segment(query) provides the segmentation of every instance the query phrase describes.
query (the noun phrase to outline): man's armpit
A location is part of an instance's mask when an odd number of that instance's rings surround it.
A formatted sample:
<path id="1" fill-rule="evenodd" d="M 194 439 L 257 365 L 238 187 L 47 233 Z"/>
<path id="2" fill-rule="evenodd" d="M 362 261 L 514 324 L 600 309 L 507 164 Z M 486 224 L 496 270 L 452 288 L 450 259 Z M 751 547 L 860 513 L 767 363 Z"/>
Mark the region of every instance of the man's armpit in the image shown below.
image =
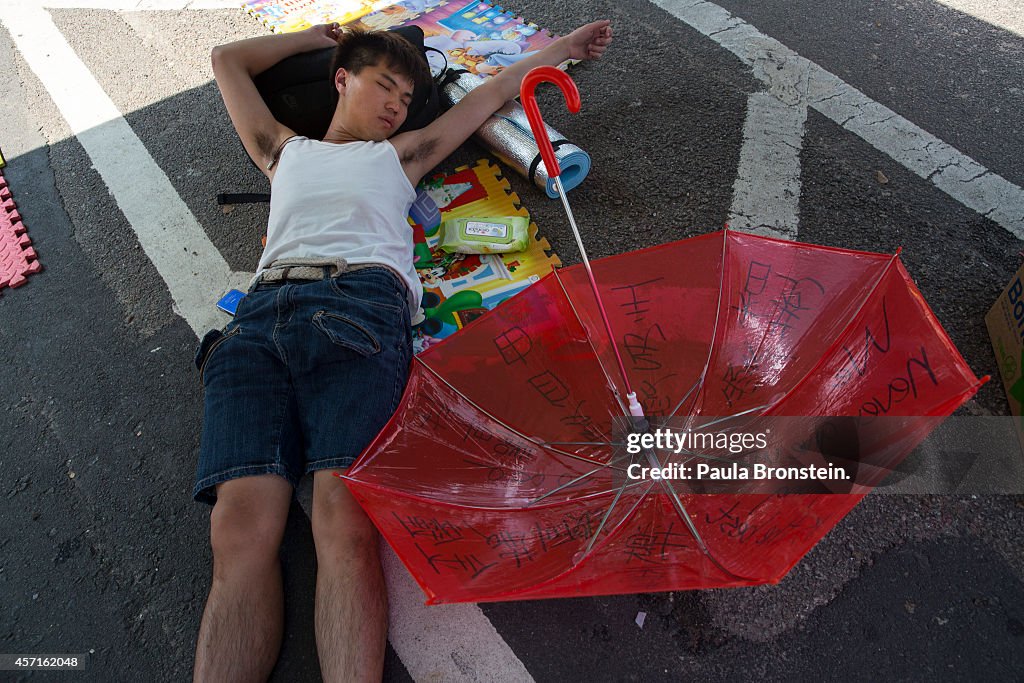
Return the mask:
<path id="1" fill-rule="evenodd" d="M 401 163 L 414 163 L 426 160 L 430 158 L 434 152 L 437 146 L 437 141 L 434 137 L 422 140 L 414 147 L 404 152 L 400 159 Z"/>
<path id="2" fill-rule="evenodd" d="M 278 150 L 276 140 L 264 131 L 257 131 L 254 136 L 254 141 L 257 149 L 262 158 L 256 160 L 257 164 L 262 167 L 270 168 L 276 160 L 276 154 Z"/>

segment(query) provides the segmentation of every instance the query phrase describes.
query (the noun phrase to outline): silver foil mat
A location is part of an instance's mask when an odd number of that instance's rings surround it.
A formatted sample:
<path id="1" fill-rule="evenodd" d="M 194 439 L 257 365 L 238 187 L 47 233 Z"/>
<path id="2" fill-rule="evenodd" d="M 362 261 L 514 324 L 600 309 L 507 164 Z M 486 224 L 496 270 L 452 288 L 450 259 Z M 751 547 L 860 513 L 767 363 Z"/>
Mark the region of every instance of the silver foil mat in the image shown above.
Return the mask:
<path id="1" fill-rule="evenodd" d="M 528 179 L 554 199 L 558 196 L 553 179 L 549 178 L 547 169 L 542 161 L 524 109 L 518 101 L 510 101 L 476 131 L 475 138 L 506 164 Z M 545 123 L 548 138 L 552 141 L 561 172 L 562 183 L 567 192 L 581 183 L 590 171 L 591 156 L 577 146 L 567 142 L 563 136 Z M 469 92 L 483 82 L 482 77 L 464 71 L 452 82 L 443 87 L 442 96 L 452 105 L 460 101 Z"/>

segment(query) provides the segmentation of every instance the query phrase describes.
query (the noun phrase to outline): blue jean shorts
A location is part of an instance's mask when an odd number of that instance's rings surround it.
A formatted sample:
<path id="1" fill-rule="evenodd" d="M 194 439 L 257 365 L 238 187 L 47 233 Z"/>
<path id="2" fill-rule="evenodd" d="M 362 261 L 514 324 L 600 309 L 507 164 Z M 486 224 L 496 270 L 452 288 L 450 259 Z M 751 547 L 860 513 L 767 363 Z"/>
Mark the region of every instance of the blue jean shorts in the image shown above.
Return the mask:
<path id="1" fill-rule="evenodd" d="M 193 498 L 200 502 L 215 503 L 217 484 L 240 477 L 271 473 L 280 475 L 296 487 L 303 474 L 322 469 L 347 468 L 380 431 L 397 408 L 407 381 L 412 354 L 410 318 L 405 284 L 386 267 L 368 267 L 318 281 L 287 280 L 256 285 L 240 302 L 234 318 L 223 330 L 212 330 L 202 339 L 195 359 L 205 390 L 204 422 Z"/>

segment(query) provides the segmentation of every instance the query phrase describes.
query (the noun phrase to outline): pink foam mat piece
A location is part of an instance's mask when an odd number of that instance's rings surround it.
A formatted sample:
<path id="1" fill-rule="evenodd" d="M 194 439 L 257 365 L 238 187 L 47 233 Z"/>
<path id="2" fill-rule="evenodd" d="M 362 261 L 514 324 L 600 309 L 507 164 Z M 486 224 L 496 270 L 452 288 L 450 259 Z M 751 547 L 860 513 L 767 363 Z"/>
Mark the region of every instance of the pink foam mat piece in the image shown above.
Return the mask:
<path id="1" fill-rule="evenodd" d="M 35 251 L 31 246 L 31 240 L 26 233 L 26 228 L 18 211 L 6 179 L 0 174 L 0 289 L 7 287 L 19 287 L 27 282 L 27 276 L 43 270 Z"/>

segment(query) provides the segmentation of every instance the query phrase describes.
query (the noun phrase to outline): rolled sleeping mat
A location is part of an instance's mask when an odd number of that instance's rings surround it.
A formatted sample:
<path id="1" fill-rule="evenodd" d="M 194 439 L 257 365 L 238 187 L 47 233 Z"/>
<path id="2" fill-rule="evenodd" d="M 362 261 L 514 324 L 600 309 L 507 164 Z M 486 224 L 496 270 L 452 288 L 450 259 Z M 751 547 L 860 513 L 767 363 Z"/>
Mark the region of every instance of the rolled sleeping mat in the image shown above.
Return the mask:
<path id="1" fill-rule="evenodd" d="M 512 101 L 498 111 L 476 131 L 475 136 L 481 143 L 507 164 L 547 193 L 550 198 L 557 198 L 554 180 L 549 177 L 523 108 L 518 102 Z M 566 191 L 570 191 L 584 181 L 590 169 L 591 161 L 589 154 L 566 140 L 561 134 L 545 124 L 547 134 L 552 143 L 561 171 L 560 176 Z M 482 83 L 482 77 L 464 71 L 455 79 L 442 88 L 442 96 L 450 106 L 457 103 L 470 91 Z"/>

